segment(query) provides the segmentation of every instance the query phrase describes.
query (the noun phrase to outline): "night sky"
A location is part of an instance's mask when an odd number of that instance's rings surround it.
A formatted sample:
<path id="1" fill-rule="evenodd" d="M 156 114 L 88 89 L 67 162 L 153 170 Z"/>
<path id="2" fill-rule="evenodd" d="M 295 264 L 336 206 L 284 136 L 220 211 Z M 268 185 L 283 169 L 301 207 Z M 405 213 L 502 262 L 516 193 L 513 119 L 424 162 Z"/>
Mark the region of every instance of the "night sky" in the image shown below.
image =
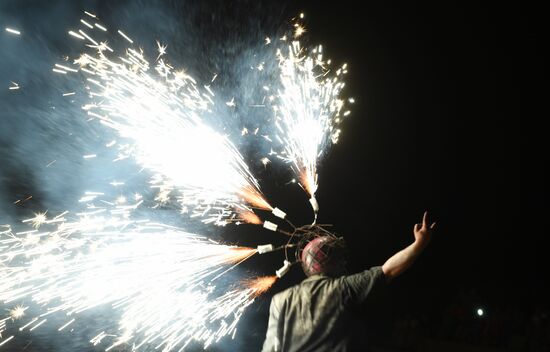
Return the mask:
<path id="1" fill-rule="evenodd" d="M 78 19 L 82 10 L 91 10 L 108 23 L 124 23 L 132 30 L 152 31 L 150 36 L 142 36 L 149 46 L 160 36 L 169 46 L 169 55 L 179 56 L 195 76 L 207 78 L 212 71 L 220 72 L 221 92 L 230 96 L 232 89 L 242 83 L 236 70 L 244 52 L 250 50 L 267 35 L 285 28 L 292 17 L 304 11 L 309 44 L 324 44 L 325 54 L 337 64 L 347 62 L 350 68 L 345 94 L 355 98 L 351 116 L 343 123 L 340 141 L 320 163 L 318 199 L 321 206 L 318 222 L 334 224 L 333 230 L 345 237 L 351 249 L 353 271 L 381 264 L 391 255 L 413 241 L 412 227 L 427 209 L 437 224 L 437 231 L 431 244 L 416 264 L 402 277 L 391 284 L 374 313 L 373 331 L 383 335 L 395 317 L 412 312 L 440 312 L 462 291 L 475 289 L 479 297 L 478 305 L 488 309 L 502 303 L 526 306 L 547 296 L 546 278 L 540 271 L 542 248 L 538 244 L 543 235 L 530 217 L 545 216 L 531 204 L 541 200 L 538 192 L 516 187 L 521 175 L 520 142 L 507 134 L 520 126 L 510 124 L 508 114 L 503 114 L 497 90 L 506 84 L 495 9 L 475 3 L 451 2 L 428 4 L 385 2 L 360 2 L 344 0 L 338 2 L 318 1 L 199 1 L 195 2 L 129 1 L 92 1 L 74 4 L 70 1 L 55 1 L 48 5 L 38 1 L 8 1 L 0 7 L 0 24 L 4 27 L 14 23 L 47 43 L 49 55 L 62 55 L 71 49 L 64 41 L 66 29 Z M 25 218 L 29 211 L 43 208 L 48 201 L 40 199 L 42 188 L 31 167 L 13 157 L 8 129 L 15 128 L 22 122 L 14 118 L 18 110 L 9 105 L 24 104 L 41 90 L 41 82 L 30 78 L 28 84 L 36 90 L 14 99 L 7 90 L 10 81 L 21 81 L 15 61 L 5 53 L 0 53 L 4 69 L 0 69 L 1 101 L 5 115 L 0 114 L 0 177 L 0 215 L 10 220 Z M 312 219 L 307 197 L 297 186 L 285 185 L 287 175 L 277 170 L 263 169 L 253 163 L 260 151 L 246 144 L 244 150 L 268 198 L 287 211 L 295 223 L 306 223 Z M 304 274 L 295 269 L 248 309 L 235 341 L 226 343 L 229 350 L 243 345 L 252 350 L 258 349 L 264 338 L 270 295 L 302 280 Z M 276 235 L 247 225 L 236 228 L 225 228 L 216 235 L 228 241 L 246 245 L 281 241 Z M 281 266 L 282 258 L 274 253 L 246 264 L 245 270 L 269 274 Z M 528 47 L 532 37 L 513 34 L 508 40 L 529 55 Z M 28 194 L 36 194 L 32 201 L 16 209 L 12 202 Z M 143 3 L 142 17 L 132 23 L 133 14 L 139 13 Z M 51 57 L 45 56 L 43 66 L 52 66 Z M 38 352 L 41 339 L 28 348 Z M 534 73 L 534 67 L 525 67 L 526 75 Z M 162 21 L 163 13 L 171 13 L 170 20 Z M 193 37 L 181 33 L 192 30 Z M 41 60 L 39 52 L 32 60 Z"/>

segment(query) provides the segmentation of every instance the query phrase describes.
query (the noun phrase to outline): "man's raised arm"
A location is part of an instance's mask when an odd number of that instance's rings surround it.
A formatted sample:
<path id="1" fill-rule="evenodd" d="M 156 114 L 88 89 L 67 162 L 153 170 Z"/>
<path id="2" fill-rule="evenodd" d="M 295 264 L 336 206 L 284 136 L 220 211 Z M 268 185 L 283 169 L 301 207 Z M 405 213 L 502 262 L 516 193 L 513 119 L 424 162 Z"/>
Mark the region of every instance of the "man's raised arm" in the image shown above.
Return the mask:
<path id="1" fill-rule="evenodd" d="M 382 269 L 388 282 L 400 275 L 410 267 L 426 247 L 430 241 L 435 226 L 435 222 L 428 226 L 428 214 L 426 210 L 424 214 L 423 219 L 421 224 L 415 224 L 413 229 L 414 233 L 415 241 L 410 245 L 404 249 L 398 252 L 391 257 L 383 264 Z"/>

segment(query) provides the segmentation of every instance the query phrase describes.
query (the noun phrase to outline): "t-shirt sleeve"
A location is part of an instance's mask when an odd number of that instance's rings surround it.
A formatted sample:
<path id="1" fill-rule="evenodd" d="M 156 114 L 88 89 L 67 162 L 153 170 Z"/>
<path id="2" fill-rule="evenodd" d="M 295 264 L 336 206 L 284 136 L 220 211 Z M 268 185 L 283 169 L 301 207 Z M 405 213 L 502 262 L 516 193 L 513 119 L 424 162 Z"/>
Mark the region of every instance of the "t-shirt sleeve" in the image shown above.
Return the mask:
<path id="1" fill-rule="evenodd" d="M 371 294 L 379 289 L 387 283 L 381 266 L 376 266 L 362 272 L 344 277 L 344 281 L 349 289 L 353 300 L 359 303 L 363 303 Z"/>

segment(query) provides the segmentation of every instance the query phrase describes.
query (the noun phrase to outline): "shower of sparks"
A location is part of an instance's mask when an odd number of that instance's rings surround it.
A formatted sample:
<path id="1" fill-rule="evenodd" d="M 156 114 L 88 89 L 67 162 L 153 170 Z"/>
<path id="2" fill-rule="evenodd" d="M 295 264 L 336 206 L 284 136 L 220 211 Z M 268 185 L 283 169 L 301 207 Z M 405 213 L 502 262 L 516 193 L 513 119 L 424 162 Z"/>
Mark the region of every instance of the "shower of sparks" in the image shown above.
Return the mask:
<path id="1" fill-rule="evenodd" d="M 163 351 L 182 350 L 191 343 L 200 343 L 205 348 L 226 336 L 234 336 L 238 322 L 246 307 L 275 283 L 277 275 L 244 280 L 230 286 L 218 279 L 257 253 L 257 249 L 224 245 L 170 226 L 146 220 L 133 220 L 131 215 L 145 200 L 140 193 L 121 195 L 107 202 L 102 192 L 86 192 L 78 202 L 87 206 L 86 210 L 75 214 L 66 212 L 56 215 L 45 212 L 23 221 L 33 228 L 17 232 L 9 226 L 0 225 L 0 303 L 7 313 L 0 320 L 0 347 L 15 337 L 1 337 L 15 325 L 21 330 L 32 331 L 55 320 L 50 315 L 64 317 L 58 328 L 59 332 L 77 327 L 80 314 L 99 306 L 110 307 L 119 326 L 100 326 L 90 341 L 93 345 L 105 345 L 107 352 L 122 345 L 132 346 L 132 350 L 155 348 Z M 123 53 L 114 53 L 107 40 L 96 39 L 109 33 L 94 14 L 86 12 L 79 29 L 67 33 L 89 48 L 71 63 L 55 64 L 52 71 L 62 74 L 82 73 L 90 100 L 84 107 L 91 121 L 96 121 L 118 133 L 117 140 L 109 143 L 105 147 L 116 146 L 119 154 L 115 161 L 133 157 L 142 168 L 152 172 L 150 186 L 157 191 L 155 208 L 177 200 L 182 212 L 217 225 L 245 223 L 257 224 L 276 231 L 277 225 L 260 219 L 253 209 L 274 210 L 264 197 L 256 180 L 230 138 L 215 131 L 203 119 L 213 111 L 216 97 L 210 85 L 199 85 L 185 70 L 176 70 L 166 60 L 166 46 L 157 41 L 158 57 L 151 63 L 141 49 L 129 48 Z M 341 77 L 347 72 L 346 64 L 332 72 L 329 61 L 323 59 L 321 46 L 311 50 L 303 49 L 297 39 L 307 31 L 302 25 L 296 23 L 290 35 L 272 39 L 282 45 L 276 54 L 280 68 L 278 84 L 263 86 L 267 98 L 259 106 L 271 105 L 278 134 L 270 136 L 256 128 L 252 135 L 280 142 L 283 147 L 269 153 L 289 163 L 297 178 L 289 182 L 298 183 L 311 197 L 310 202 L 316 211 L 317 165 L 328 144 L 337 142 L 340 131 L 337 126 L 350 111 L 344 111 L 346 101 L 340 97 L 344 84 Z M 119 29 L 113 40 L 135 42 Z M 270 68 L 269 61 L 250 67 L 263 73 Z M 111 181 L 120 193 L 124 182 Z M 233 98 L 221 106 L 236 107 Z M 83 159 L 95 158 L 97 154 L 86 154 Z M 262 158 L 264 167 L 272 161 Z M 10 33 L 21 34 L 15 30 L 5 28 Z M 270 45 L 272 40 L 265 37 L 265 44 Z M 244 127 L 242 135 L 251 133 Z"/>
<path id="2" fill-rule="evenodd" d="M 58 328 L 59 332 L 78 321 L 79 314 L 100 306 L 111 307 L 119 325 L 111 331 L 104 331 L 104 327 L 98 326 L 98 335 L 91 340 L 93 344 L 105 344 L 107 351 L 119 345 L 128 344 L 138 350 L 143 346 L 152 346 L 163 351 L 180 350 L 192 342 L 199 343 L 205 347 L 235 333 L 237 324 L 246 307 L 275 281 L 265 278 L 246 281 L 228 288 L 225 284 L 218 289 L 217 279 L 257 252 L 256 249 L 224 245 L 173 227 L 144 220 L 130 220 L 130 214 L 141 202 L 106 208 L 90 203 L 85 211 L 72 216 L 67 212 L 48 218 L 45 213 L 39 213 L 42 228 L 18 232 L 6 225 L 0 226 L 0 304 L 7 309 L 7 318 L 0 318 L 0 334 L 7 331 L 13 323 L 21 330 L 33 331 L 44 324 L 52 324 L 50 314 L 65 318 Z M 39 312 L 28 310 L 30 306 L 39 307 Z M 34 223 L 36 217 L 25 221 Z M 25 305 L 16 303 L 24 301 Z"/>
<path id="3" fill-rule="evenodd" d="M 247 223 L 260 225 L 263 223 L 261 219 L 254 213 L 252 211 L 248 211 L 244 210 L 246 211 L 241 211 L 239 214 L 239 220 L 243 220 L 242 221 Z"/>
<path id="4" fill-rule="evenodd" d="M 275 124 L 278 131 L 276 138 L 282 145 L 282 150 L 277 154 L 280 158 L 290 163 L 303 189 L 314 199 L 318 185 L 317 180 L 317 164 L 325 149 L 328 144 L 337 142 L 340 132 L 338 125 L 341 121 L 342 116 L 347 116 L 349 111 L 342 112 L 345 104 L 340 95 L 344 85 L 342 77 L 347 71 L 345 64 L 334 72 L 329 69 L 329 61 L 324 62 L 321 45 L 310 51 L 302 48 L 299 41 L 293 41 L 277 51 L 280 71 L 280 84 L 277 88 L 276 95 L 269 97 L 275 116 Z M 303 32 L 302 26 L 296 25 L 296 31 Z"/>
<path id="5" fill-rule="evenodd" d="M 83 54 L 73 62 L 85 76 L 91 102 L 83 107 L 91 118 L 116 131 L 127 142 L 119 144 L 120 154 L 117 161 L 132 156 L 142 167 L 154 173 L 150 186 L 158 190 L 157 200 L 160 206 L 176 199 L 180 204 L 182 212 L 190 212 L 191 217 L 201 217 L 205 223 L 224 224 L 246 221 L 252 217 L 241 217 L 256 208 L 268 210 L 273 209 L 261 193 L 258 182 L 251 173 L 242 156 L 229 138 L 218 133 L 203 122 L 203 117 L 212 111 L 214 93 L 207 86 L 203 90 L 193 78 L 183 71 L 177 71 L 160 57 L 165 54 L 165 47 L 157 42 L 160 54 L 154 67 L 150 67 L 150 63 L 142 52 L 129 48 L 123 56 L 114 54 L 111 59 L 103 46 L 94 46 L 95 52 Z M 234 107 L 234 98 L 226 104 Z M 129 41 L 127 36 L 119 30 L 119 34 Z"/>
<path id="6" fill-rule="evenodd" d="M 5 30 L 10 33 L 14 34 L 19 35 L 21 34 L 19 30 L 18 32 L 18 30 L 6 27 Z"/>
<path id="7" fill-rule="evenodd" d="M 245 286 L 254 291 L 257 296 L 259 296 L 267 291 L 274 284 L 277 279 L 277 276 L 266 276 L 262 277 L 259 277 L 254 279 L 250 279 L 246 280 L 243 282 Z"/>

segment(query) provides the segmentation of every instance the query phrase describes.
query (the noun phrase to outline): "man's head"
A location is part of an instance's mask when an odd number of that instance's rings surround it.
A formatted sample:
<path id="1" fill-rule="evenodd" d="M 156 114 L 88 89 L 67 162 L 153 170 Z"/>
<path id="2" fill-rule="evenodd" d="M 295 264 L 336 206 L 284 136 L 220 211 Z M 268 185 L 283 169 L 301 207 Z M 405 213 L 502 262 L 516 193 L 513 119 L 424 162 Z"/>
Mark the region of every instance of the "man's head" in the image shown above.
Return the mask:
<path id="1" fill-rule="evenodd" d="M 304 248 L 301 253 L 300 258 L 304 272 L 308 277 L 312 275 L 323 274 L 330 276 L 338 276 L 344 274 L 346 270 L 347 252 L 345 241 L 341 238 L 330 236 L 321 236 L 310 241 Z"/>

